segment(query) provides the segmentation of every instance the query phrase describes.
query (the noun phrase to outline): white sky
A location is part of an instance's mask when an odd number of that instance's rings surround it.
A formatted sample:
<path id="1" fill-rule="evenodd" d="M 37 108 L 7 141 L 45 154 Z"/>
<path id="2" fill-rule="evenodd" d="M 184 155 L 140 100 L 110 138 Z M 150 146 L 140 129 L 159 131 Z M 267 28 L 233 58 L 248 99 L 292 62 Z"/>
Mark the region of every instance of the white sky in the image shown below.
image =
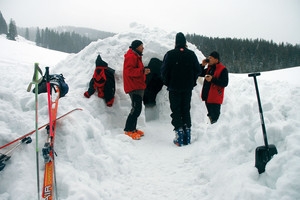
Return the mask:
<path id="1" fill-rule="evenodd" d="M 181 31 L 185 33 L 195 33 L 201 35 L 214 37 L 251 38 L 253 39 L 260 38 L 277 42 L 287 42 L 293 44 L 300 43 L 300 0 L 189 0 L 181 1 L 153 0 L 149 1 L 137 0 L 111 0 L 107 1 L 95 0 L 20 0 L 0 0 L 0 10 L 8 23 L 11 18 L 15 20 L 17 26 L 24 27 L 39 26 L 40 28 L 47 27 L 53 27 L 63 25 L 68 25 L 92 28 L 104 31 L 119 32 L 126 31 L 132 21 L 151 27 L 157 27 L 167 31 Z"/>

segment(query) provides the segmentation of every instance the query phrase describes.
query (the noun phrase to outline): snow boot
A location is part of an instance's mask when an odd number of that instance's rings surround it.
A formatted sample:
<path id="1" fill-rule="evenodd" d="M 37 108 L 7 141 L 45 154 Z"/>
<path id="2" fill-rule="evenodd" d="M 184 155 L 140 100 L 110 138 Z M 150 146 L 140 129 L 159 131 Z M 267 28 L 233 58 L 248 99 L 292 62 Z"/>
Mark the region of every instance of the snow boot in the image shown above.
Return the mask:
<path id="1" fill-rule="evenodd" d="M 141 136 L 135 131 L 125 131 L 125 134 L 132 138 L 134 140 L 139 140 Z"/>
<path id="2" fill-rule="evenodd" d="M 144 132 L 140 130 L 136 129 L 136 133 L 140 135 L 140 137 L 144 136 Z"/>
<path id="3" fill-rule="evenodd" d="M 180 129 L 175 130 L 175 137 L 173 141 L 175 145 L 179 146 L 179 147 L 183 145 L 183 140 L 184 132 L 182 128 L 178 128 Z"/>
<path id="4" fill-rule="evenodd" d="M 183 144 L 186 145 L 190 144 L 191 138 L 191 128 L 189 128 L 185 126 L 184 129 L 184 131 Z"/>

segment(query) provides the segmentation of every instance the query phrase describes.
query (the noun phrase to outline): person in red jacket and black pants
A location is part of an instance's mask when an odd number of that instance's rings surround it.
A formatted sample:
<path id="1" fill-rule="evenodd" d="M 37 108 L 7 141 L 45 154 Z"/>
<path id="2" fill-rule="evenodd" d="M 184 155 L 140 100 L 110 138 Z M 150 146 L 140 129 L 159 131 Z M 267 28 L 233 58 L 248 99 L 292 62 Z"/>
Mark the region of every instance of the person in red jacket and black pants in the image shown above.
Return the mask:
<path id="1" fill-rule="evenodd" d="M 228 71 L 226 67 L 220 62 L 220 57 L 218 52 L 214 51 L 209 55 L 210 56 L 206 59 L 202 60 L 202 64 L 201 66 L 203 70 L 202 74 L 199 76 L 205 77 L 202 90 L 201 95 L 202 100 L 205 101 L 206 107 L 208 112 L 207 116 L 209 117 L 211 124 L 212 124 L 216 123 L 219 118 L 220 114 L 221 105 L 223 102 L 224 96 L 224 92 L 225 88 L 228 84 L 229 79 L 228 76 Z M 205 67 L 208 63 L 208 67 L 206 69 Z"/>
<path id="2" fill-rule="evenodd" d="M 150 73 L 150 68 L 144 68 L 142 61 L 142 54 L 144 49 L 143 44 L 140 40 L 134 40 L 128 50 L 124 56 L 123 74 L 124 90 L 126 94 L 129 94 L 131 100 L 131 104 L 132 108 L 127 118 L 124 130 L 126 135 L 130 136 L 131 138 L 136 140 L 140 139 L 140 137 L 144 135 L 144 132 L 136 128 L 138 118 L 141 112 L 142 108 L 142 103 L 145 87 L 146 89 L 146 75 Z"/>

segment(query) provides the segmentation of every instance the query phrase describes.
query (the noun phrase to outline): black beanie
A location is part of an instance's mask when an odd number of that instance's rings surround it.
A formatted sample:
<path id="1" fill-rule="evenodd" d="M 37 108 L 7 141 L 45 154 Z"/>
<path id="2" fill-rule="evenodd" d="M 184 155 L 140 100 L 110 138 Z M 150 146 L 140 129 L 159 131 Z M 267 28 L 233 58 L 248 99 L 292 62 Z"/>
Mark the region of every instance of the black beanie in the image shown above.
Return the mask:
<path id="1" fill-rule="evenodd" d="M 97 66 L 107 66 L 107 63 L 104 61 L 102 59 L 100 55 L 98 55 L 95 63 L 97 68 Z"/>
<path id="2" fill-rule="evenodd" d="M 175 46 L 178 47 L 185 47 L 186 45 L 186 39 L 183 33 L 181 32 L 180 32 L 176 34 L 175 42 Z"/>
<path id="3" fill-rule="evenodd" d="M 134 40 L 131 44 L 132 45 L 128 48 L 135 49 L 141 45 L 142 43 L 143 45 L 142 41 L 138 40 Z"/>
<path id="4" fill-rule="evenodd" d="M 214 58 L 219 60 L 220 62 L 220 57 L 218 52 L 214 51 L 208 56 L 210 56 L 214 57 Z"/>

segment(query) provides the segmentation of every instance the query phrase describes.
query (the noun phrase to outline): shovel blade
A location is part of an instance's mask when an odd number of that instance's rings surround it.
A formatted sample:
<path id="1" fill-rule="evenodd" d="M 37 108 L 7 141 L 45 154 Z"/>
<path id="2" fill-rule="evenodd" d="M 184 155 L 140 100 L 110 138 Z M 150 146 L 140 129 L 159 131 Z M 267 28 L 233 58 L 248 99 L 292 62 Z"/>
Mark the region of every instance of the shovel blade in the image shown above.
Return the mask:
<path id="1" fill-rule="evenodd" d="M 274 155 L 278 153 L 276 148 L 275 145 L 271 144 L 267 146 L 270 148 L 268 148 L 265 146 L 260 146 L 256 148 L 255 155 L 255 166 L 258 170 L 259 174 L 265 172 L 265 167 L 267 163 Z"/>

